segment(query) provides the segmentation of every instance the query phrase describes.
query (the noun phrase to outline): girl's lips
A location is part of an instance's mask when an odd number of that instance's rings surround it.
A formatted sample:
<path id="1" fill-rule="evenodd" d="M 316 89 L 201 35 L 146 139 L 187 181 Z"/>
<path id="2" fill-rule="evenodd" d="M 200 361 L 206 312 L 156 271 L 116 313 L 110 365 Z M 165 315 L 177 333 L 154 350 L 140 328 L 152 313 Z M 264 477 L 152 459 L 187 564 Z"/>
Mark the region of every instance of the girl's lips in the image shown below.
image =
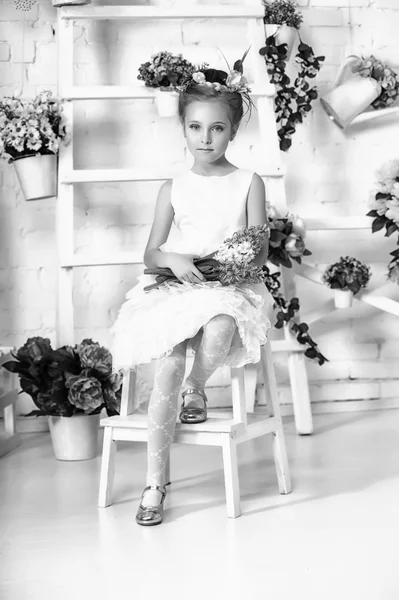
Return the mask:
<path id="1" fill-rule="evenodd" d="M 206 152 L 211 152 L 214 150 L 212 149 L 203 149 L 202 148 L 198 149 L 199 151 Z"/>

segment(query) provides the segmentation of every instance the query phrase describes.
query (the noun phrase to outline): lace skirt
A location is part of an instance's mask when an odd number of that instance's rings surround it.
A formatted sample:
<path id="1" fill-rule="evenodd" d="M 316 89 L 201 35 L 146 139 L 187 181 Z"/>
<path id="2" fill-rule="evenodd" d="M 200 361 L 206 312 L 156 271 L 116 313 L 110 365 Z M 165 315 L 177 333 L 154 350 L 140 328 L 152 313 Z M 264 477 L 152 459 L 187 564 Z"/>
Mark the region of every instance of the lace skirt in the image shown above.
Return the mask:
<path id="1" fill-rule="evenodd" d="M 182 283 L 166 283 L 149 291 L 142 289 L 155 282 L 155 276 L 143 274 L 138 278 L 138 282 L 126 295 L 126 301 L 122 304 L 112 331 L 112 341 L 111 346 L 114 370 L 136 368 L 138 365 L 148 363 L 154 359 L 168 356 L 177 344 L 187 339 L 189 348 L 195 352 L 200 342 L 203 325 L 218 314 L 226 314 L 232 316 L 235 320 L 237 328 L 225 364 L 234 367 L 240 367 L 248 363 L 254 363 L 260 361 L 260 345 L 265 343 L 268 330 L 271 326 L 268 313 L 272 303 L 272 299 L 264 284 L 251 284 L 236 286 L 222 286 L 220 282 Z"/>

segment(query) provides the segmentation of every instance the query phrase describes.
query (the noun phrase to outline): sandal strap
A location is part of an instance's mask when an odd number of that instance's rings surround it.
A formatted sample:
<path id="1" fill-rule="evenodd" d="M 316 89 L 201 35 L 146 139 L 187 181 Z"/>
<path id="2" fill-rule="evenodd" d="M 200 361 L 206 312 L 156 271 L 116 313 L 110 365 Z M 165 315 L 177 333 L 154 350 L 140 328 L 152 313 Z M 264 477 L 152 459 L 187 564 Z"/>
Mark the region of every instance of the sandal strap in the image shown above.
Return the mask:
<path id="1" fill-rule="evenodd" d="M 199 389 L 195 388 L 187 388 L 187 389 L 183 391 L 182 396 L 184 402 L 184 400 L 186 395 L 189 394 L 196 394 L 200 396 L 201 396 L 205 403 L 207 402 L 207 397 L 204 391 L 204 390 Z"/>
<path id="2" fill-rule="evenodd" d="M 150 485 L 145 487 L 142 493 L 142 500 L 146 491 L 153 489 L 153 490 L 157 490 L 162 493 L 161 503 L 162 503 L 166 496 L 166 491 L 164 486 L 152 485 Z"/>

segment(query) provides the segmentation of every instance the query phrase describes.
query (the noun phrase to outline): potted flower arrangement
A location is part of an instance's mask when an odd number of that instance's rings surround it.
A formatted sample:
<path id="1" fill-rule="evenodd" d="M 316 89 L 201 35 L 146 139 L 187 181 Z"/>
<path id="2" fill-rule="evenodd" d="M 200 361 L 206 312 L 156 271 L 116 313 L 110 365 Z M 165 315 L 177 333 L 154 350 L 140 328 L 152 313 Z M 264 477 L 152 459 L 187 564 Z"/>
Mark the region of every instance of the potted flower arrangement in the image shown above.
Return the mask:
<path id="1" fill-rule="evenodd" d="M 138 79 L 144 81 L 146 86 L 155 88 L 155 96 L 157 109 L 160 116 L 165 117 L 175 116 L 177 114 L 178 100 L 178 95 L 177 88 L 183 80 L 193 74 L 195 70 L 195 66 L 185 59 L 181 54 L 175 55 L 167 51 L 161 51 L 151 57 L 151 60 L 144 63 L 139 67 L 139 72 Z"/>
<path id="2" fill-rule="evenodd" d="M 311 255 L 310 250 L 306 249 L 304 240 L 306 233 L 304 222 L 299 217 L 292 215 L 288 215 L 284 217 L 274 207 L 267 203 L 267 212 L 270 229 L 268 261 L 277 266 L 281 265 L 288 268 L 292 268 L 292 260 L 300 264 L 302 256 L 307 256 Z"/>
<path id="3" fill-rule="evenodd" d="M 321 98 L 321 105 L 334 123 L 343 129 L 358 115 L 370 107 L 377 109 L 388 108 L 399 95 L 399 78 L 391 68 L 374 57 L 362 58 L 355 55 L 347 57 L 341 65 L 336 78 L 333 89 Z M 351 78 L 345 78 L 345 74 L 349 67 L 355 76 Z"/>
<path id="4" fill-rule="evenodd" d="M 373 217 L 372 228 L 373 233 L 384 229 L 386 238 L 399 231 L 399 160 L 391 160 L 380 168 L 377 173 L 378 181 L 375 189 L 372 195 L 371 209 L 367 214 L 367 216 Z M 388 279 L 393 282 L 399 284 L 399 236 L 398 236 L 396 249 L 389 254 L 393 257 L 388 265 Z"/>
<path id="5" fill-rule="evenodd" d="M 62 106 L 60 100 L 52 97 L 52 91 L 43 91 L 35 99 L 26 101 L 13 97 L 5 97 L 0 100 L 0 158 L 13 163 L 26 200 L 33 200 L 55 196 L 57 183 L 57 156 L 61 141 L 66 143 L 69 138 L 62 115 Z"/>
<path id="6" fill-rule="evenodd" d="M 121 394 L 122 377 L 121 373 L 112 373 L 112 357 L 110 351 L 89 339 L 84 339 L 78 346 L 65 346 L 53 350 L 49 338 L 31 337 L 12 355 L 16 360 L 6 362 L 2 365 L 6 370 L 18 374 L 22 391 L 30 395 L 37 408 L 27 415 L 47 416 L 55 457 L 59 460 L 85 460 L 93 458 L 97 455 L 97 447 L 100 413 L 104 407 L 109 417 L 118 414 Z"/>
<path id="7" fill-rule="evenodd" d="M 329 265 L 323 275 L 323 280 L 330 288 L 334 290 L 334 294 L 335 304 L 337 308 L 346 308 L 352 305 L 353 296 L 368 284 L 371 274 L 370 268 L 366 265 L 355 258 L 347 256 L 341 257 L 339 261 L 331 265 Z"/>
<path id="8" fill-rule="evenodd" d="M 299 11 L 295 0 L 262 0 L 265 10 L 264 19 L 266 39 L 271 36 L 275 37 L 276 45 L 287 44 L 286 51 L 288 60 L 290 58 L 295 39 L 296 34 L 300 27 L 303 20 L 303 16 Z"/>

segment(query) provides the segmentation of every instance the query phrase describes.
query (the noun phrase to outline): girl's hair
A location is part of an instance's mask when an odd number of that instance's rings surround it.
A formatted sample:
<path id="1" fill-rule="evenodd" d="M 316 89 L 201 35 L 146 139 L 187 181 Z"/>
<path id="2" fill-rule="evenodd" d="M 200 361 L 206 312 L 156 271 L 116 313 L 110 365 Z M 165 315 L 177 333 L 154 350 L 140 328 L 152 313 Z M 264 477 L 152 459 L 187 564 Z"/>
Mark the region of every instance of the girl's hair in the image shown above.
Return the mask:
<path id="1" fill-rule="evenodd" d="M 184 91 L 180 91 L 178 107 L 179 117 L 183 125 L 187 106 L 195 101 L 220 101 L 228 107 L 229 115 L 233 131 L 237 130 L 244 114 L 242 95 L 238 92 L 234 91 L 218 91 L 213 87 L 205 85 L 199 85 L 195 83 L 188 86 Z"/>

